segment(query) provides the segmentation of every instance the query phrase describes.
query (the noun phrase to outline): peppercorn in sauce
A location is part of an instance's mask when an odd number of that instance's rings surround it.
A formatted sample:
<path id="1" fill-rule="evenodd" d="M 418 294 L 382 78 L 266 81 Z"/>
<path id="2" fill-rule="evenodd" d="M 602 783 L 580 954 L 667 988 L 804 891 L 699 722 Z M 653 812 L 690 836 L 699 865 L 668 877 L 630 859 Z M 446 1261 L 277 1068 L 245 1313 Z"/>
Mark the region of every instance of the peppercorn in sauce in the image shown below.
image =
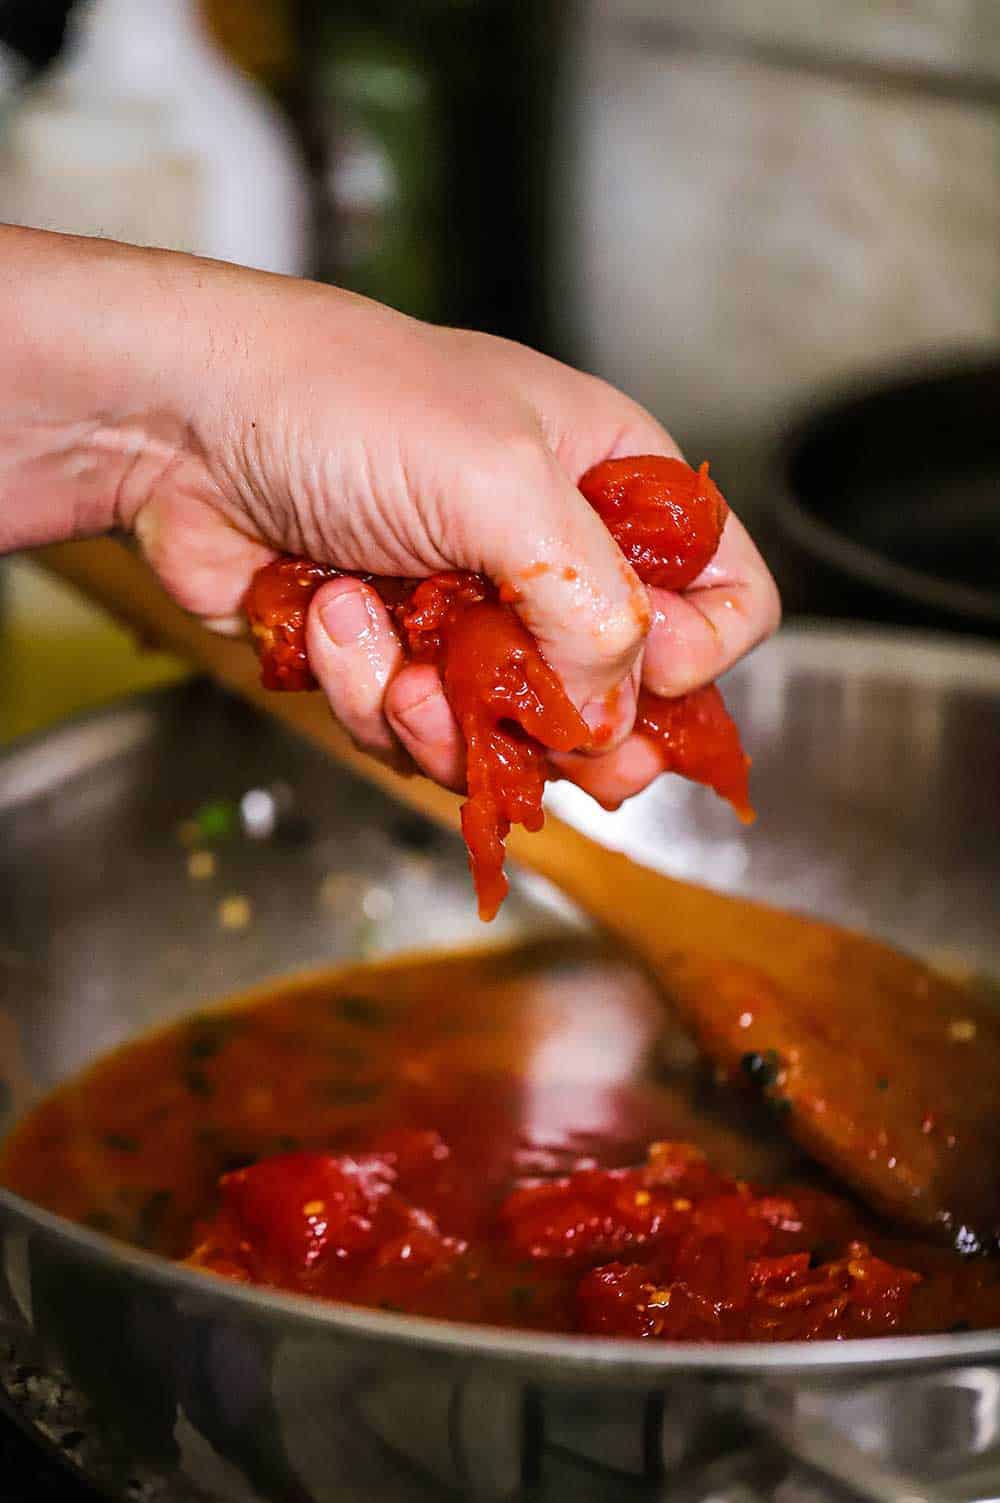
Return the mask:
<path id="1" fill-rule="evenodd" d="M 600 745 L 601 731 L 592 734 L 516 612 L 512 587 L 499 588 L 481 574 L 454 570 L 411 582 L 364 576 L 379 592 L 393 617 L 409 660 L 439 667 L 445 694 L 466 743 L 467 798 L 461 818 L 482 919 L 494 917 L 508 889 L 503 869 L 505 839 L 514 823 L 536 832 L 543 823 L 542 799 L 546 781 L 555 775 L 547 755 Z M 683 590 L 696 579 L 718 550 L 729 509 L 704 465 L 696 471 L 679 459 L 657 456 L 603 461 L 580 480 L 581 492 L 596 510 L 643 583 L 665 589 Z M 717 687 L 707 686 L 670 701 L 640 692 L 635 729 L 656 744 L 663 768 L 709 786 L 730 802 L 743 820 L 752 818 L 748 789 L 749 763 Z M 304 641 L 308 605 L 319 586 L 340 571 L 299 558 L 282 557 L 258 572 L 243 603 L 261 659 L 263 686 L 279 691 L 315 688 Z"/>
<path id="2" fill-rule="evenodd" d="M 48 1208 L 226 1279 L 386 1310 L 543 1331 L 693 1342 L 834 1339 L 1000 1325 L 1000 1273 L 993 1258 L 966 1258 L 897 1230 L 860 1209 L 784 1140 L 781 1117 L 711 1081 L 666 1020 L 661 999 L 640 971 L 591 941 L 548 939 L 528 946 L 355 967 L 261 992 L 241 1005 L 204 1013 L 118 1051 L 44 1101 L 17 1131 L 0 1163 L 2 1182 Z"/>

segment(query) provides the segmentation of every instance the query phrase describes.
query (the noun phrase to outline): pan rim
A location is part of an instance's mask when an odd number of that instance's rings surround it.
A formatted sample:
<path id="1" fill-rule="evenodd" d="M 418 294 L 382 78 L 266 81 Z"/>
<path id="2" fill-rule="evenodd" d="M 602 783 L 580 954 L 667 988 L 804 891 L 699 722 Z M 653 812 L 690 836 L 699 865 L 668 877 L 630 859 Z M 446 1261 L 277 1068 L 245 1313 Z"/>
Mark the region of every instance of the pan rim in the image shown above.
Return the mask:
<path id="1" fill-rule="evenodd" d="M 594 1380 L 639 1385 L 682 1374 L 787 1377 L 862 1376 L 1000 1359 L 1000 1330 L 803 1343 L 689 1345 L 528 1332 L 383 1312 L 219 1280 L 111 1238 L 38 1207 L 0 1185 L 0 1221 L 7 1219 L 20 1235 L 38 1235 L 102 1271 L 172 1295 L 183 1309 L 211 1310 L 217 1317 L 283 1326 L 292 1332 L 391 1348 L 395 1354 L 436 1355 L 460 1361 L 484 1361 L 574 1381 Z M 961 686 L 1000 694 L 1000 651 L 988 641 L 864 624 L 856 628 L 815 620 L 784 626 L 777 640 L 794 661 L 807 661 L 831 647 L 860 659 L 881 675 L 916 672 L 923 681 L 950 680 Z M 192 680 L 128 697 L 73 718 L 52 729 L 18 740 L 0 754 L 0 794 L 20 762 L 33 757 L 38 745 L 76 736 L 85 728 L 132 714 L 159 703 L 192 691 Z"/>
<path id="2" fill-rule="evenodd" d="M 0 1187 L 0 1214 L 8 1216 L 19 1230 L 38 1233 L 103 1271 L 169 1294 L 183 1313 L 283 1327 L 288 1334 L 337 1337 L 418 1357 L 434 1354 L 464 1362 L 481 1361 L 572 1380 L 591 1378 L 646 1385 L 664 1376 L 695 1375 L 794 1377 L 856 1376 L 979 1363 L 1000 1358 L 1000 1330 L 807 1342 L 687 1344 L 529 1332 L 387 1312 L 227 1281 L 118 1241 L 30 1203 Z"/>

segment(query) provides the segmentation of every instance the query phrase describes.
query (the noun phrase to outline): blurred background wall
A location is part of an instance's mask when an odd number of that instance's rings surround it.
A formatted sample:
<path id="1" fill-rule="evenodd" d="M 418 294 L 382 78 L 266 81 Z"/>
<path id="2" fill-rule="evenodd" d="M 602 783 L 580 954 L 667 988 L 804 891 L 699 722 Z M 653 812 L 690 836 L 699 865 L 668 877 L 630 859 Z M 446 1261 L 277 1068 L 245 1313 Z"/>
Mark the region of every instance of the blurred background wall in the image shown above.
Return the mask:
<path id="1" fill-rule="evenodd" d="M 994 0 L 516 0 L 258 0 L 83 0 L 73 8 L 47 0 L 0 0 L 0 39 L 8 48 L 0 79 L 0 217 L 177 244 L 346 284 L 423 317 L 506 333 L 584 365 L 627 389 L 670 425 L 692 459 L 709 457 L 726 492 L 760 535 L 793 598 L 811 605 L 807 584 L 785 558 L 773 514 L 774 448 L 791 421 L 844 383 L 996 350 L 1000 337 L 1000 5 Z"/>
<path id="2" fill-rule="evenodd" d="M 564 294 L 562 336 L 587 359 L 665 418 L 696 454 L 712 455 L 724 482 L 752 516 L 768 502 L 758 489 L 767 445 L 789 416 L 833 384 L 908 359 L 992 345 L 1000 332 L 1000 12 L 995 0 L 694 0 L 594 0 L 578 35 L 561 117 L 563 209 L 555 252 Z"/>

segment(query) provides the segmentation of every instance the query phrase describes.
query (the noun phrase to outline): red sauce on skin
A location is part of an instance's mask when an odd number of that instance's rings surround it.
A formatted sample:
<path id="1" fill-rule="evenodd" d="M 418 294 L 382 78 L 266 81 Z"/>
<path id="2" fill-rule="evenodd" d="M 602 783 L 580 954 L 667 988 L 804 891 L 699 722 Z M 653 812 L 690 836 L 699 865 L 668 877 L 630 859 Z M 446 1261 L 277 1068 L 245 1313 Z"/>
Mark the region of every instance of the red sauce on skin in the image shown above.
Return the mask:
<path id="1" fill-rule="evenodd" d="M 494 917 L 509 886 L 503 872 L 506 836 L 515 822 L 532 831 L 543 826 L 542 797 L 550 771 L 547 752 L 599 747 L 611 735 L 608 727 L 591 733 L 513 608 L 517 587 L 497 588 L 481 574 L 455 570 L 419 582 L 367 577 L 389 607 L 411 659 L 435 664 L 441 671 L 445 692 L 467 743 L 467 800 L 461 816 L 482 919 Z M 579 485 L 645 583 L 679 590 L 698 576 L 718 547 L 728 511 L 704 464 L 697 473 L 678 459 L 652 456 L 603 462 L 584 475 Z M 748 791 L 749 761 L 717 689 L 709 688 L 666 702 L 642 692 L 636 729 L 659 746 L 664 768 L 711 787 L 730 801 L 744 820 L 752 817 Z M 268 689 L 315 688 L 305 649 L 305 620 L 312 594 L 336 569 L 285 557 L 258 571 L 243 603 L 262 662 L 262 681 Z M 548 568 L 538 563 L 528 574 Z"/>

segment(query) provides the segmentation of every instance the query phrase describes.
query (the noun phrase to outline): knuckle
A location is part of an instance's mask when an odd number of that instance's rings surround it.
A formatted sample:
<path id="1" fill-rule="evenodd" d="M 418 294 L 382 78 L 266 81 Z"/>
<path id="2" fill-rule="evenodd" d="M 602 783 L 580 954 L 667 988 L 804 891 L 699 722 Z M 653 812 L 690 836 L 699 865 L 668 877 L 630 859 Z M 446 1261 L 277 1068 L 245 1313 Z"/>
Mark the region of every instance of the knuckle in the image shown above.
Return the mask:
<path id="1" fill-rule="evenodd" d="M 750 588 L 746 611 L 749 630 L 745 650 L 749 650 L 773 636 L 782 622 L 782 603 L 776 583 L 766 567 L 762 566 L 760 577 Z"/>
<path id="2" fill-rule="evenodd" d="M 545 449 L 540 435 L 516 429 L 501 437 L 493 431 L 486 440 L 463 443 L 463 458 L 445 503 L 440 507 L 442 528 L 448 551 L 461 566 L 482 569 L 491 574 L 503 568 L 524 542 L 525 530 L 539 529 L 544 535 L 554 530 L 553 523 L 544 521 L 552 491 L 551 457 Z"/>
<path id="3" fill-rule="evenodd" d="M 502 493 L 510 493 L 512 486 L 526 485 L 536 487 L 547 483 L 550 475 L 551 457 L 545 448 L 540 432 L 534 432 L 526 425 L 512 425 L 509 432 L 491 435 L 489 439 L 477 446 L 475 460 L 467 467 L 470 485 L 482 496 L 493 499 Z"/>
<path id="4" fill-rule="evenodd" d="M 591 638 L 593 660 L 603 667 L 610 668 L 620 667 L 623 672 L 631 665 L 640 649 L 648 626 L 630 604 L 609 609 L 596 626 Z"/>

